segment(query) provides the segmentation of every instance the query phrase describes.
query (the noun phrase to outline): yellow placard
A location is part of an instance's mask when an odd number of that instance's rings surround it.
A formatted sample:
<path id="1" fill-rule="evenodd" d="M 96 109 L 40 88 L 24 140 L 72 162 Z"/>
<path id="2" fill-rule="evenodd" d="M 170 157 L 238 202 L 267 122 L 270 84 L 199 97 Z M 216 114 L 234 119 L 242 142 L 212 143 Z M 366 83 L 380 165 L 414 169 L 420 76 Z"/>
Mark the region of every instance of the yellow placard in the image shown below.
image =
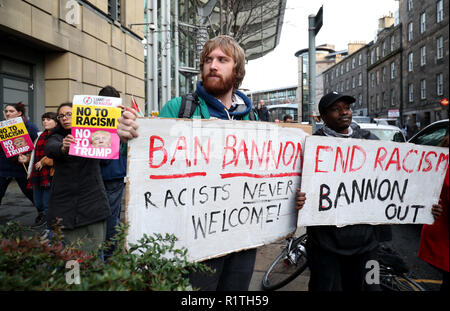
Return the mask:
<path id="1" fill-rule="evenodd" d="M 20 122 L 21 123 L 18 123 L 0 128 L 0 141 L 4 141 L 13 138 L 24 135 L 24 134 L 28 134 L 27 130 L 24 123 Z"/>

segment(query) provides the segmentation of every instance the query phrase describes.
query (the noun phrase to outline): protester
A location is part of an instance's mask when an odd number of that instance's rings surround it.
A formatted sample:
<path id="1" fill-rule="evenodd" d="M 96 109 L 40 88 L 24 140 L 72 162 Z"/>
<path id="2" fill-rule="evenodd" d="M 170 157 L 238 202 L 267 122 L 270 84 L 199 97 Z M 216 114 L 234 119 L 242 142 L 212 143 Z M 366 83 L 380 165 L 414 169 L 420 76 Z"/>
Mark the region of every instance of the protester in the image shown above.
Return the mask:
<path id="1" fill-rule="evenodd" d="M 420 245 L 418 255 L 419 258 L 430 264 L 441 272 L 443 276 L 443 282 L 441 286 L 441 291 L 448 291 L 449 279 L 449 170 L 447 166 L 447 170 L 438 205 L 433 203 L 432 212 L 436 221 L 431 225 L 423 224 Z M 442 147 L 449 147 L 449 135 L 447 134 L 441 144 Z"/>
<path id="2" fill-rule="evenodd" d="M 252 119 L 252 104 L 249 98 L 237 90 L 245 76 L 245 55 L 243 50 L 233 38 L 221 35 L 206 42 L 200 57 L 200 67 L 203 81 L 197 83 L 196 93 L 199 101 L 192 117 L 208 119 L 213 118 L 224 120 L 247 120 Z M 248 290 L 253 271 L 256 254 L 256 249 L 248 249 L 205 261 L 202 262 L 217 271 L 213 274 L 191 273 L 190 280 L 193 287 L 203 290 Z M 129 108 L 119 120 L 118 134 L 124 142 L 137 136 L 136 113 Z M 167 102 L 160 112 L 159 117 L 178 117 L 181 105 L 182 98 L 178 97 Z"/>
<path id="3" fill-rule="evenodd" d="M 58 122 L 55 112 L 46 112 L 41 117 L 44 130 L 38 137 L 35 143 L 35 148 L 29 158 L 26 158 L 24 162 L 19 159 L 19 162 L 26 163 L 30 162 L 29 171 L 30 176 L 28 182 L 27 189 L 32 189 L 33 193 L 34 203 L 38 213 L 38 216 L 36 217 L 34 226 L 39 227 L 47 223 L 48 207 L 51 181 L 54 174 L 53 160 L 45 155 L 45 145 L 48 139 L 50 131 L 57 126 Z"/>
<path id="4" fill-rule="evenodd" d="M 68 155 L 70 144 L 77 142 L 71 134 L 72 120 L 72 103 L 62 103 L 57 111 L 58 126 L 50 134 L 45 149 L 45 154 L 54 160 L 55 173 L 52 180 L 48 216 L 49 225 L 53 227 L 56 223 L 58 218 L 62 219 L 61 222 L 64 239 L 67 244 L 82 242 L 80 248 L 88 252 L 97 250 L 105 239 L 106 231 L 106 220 L 110 213 L 105 188 L 101 179 L 99 160 Z"/>
<path id="5" fill-rule="evenodd" d="M 106 241 L 111 241 L 116 233 L 115 227 L 119 224 L 121 208 L 121 204 L 124 187 L 125 186 L 124 179 L 126 175 L 127 161 L 127 145 L 121 142 L 120 146 L 119 159 L 109 160 L 106 165 L 101 165 L 101 172 L 108 199 L 111 215 L 107 218 Z M 106 86 L 99 92 L 99 96 L 120 97 L 119 92 L 111 86 Z M 115 248 L 115 243 L 105 252 L 105 258 L 109 257 Z"/>
<path id="6" fill-rule="evenodd" d="M 267 108 L 266 106 L 265 108 L 265 103 L 263 99 L 262 98 L 259 102 L 257 111 L 258 115 L 258 120 L 263 121 L 269 121 L 269 112 Z"/>
<path id="7" fill-rule="evenodd" d="M 23 164 L 18 162 L 19 156 L 15 156 L 7 158 L 2 148 L 0 148 L 0 205 L 10 182 L 11 182 L 14 178 L 24 195 L 33 203 L 33 193 L 31 189 L 27 189 L 27 172 Z M 32 142 L 37 138 L 38 129 L 35 124 L 26 118 L 25 107 L 21 102 L 14 104 L 8 104 L 5 106 L 4 115 L 7 120 L 13 119 L 21 116 Z"/>
<path id="8" fill-rule="evenodd" d="M 343 227 L 331 226 L 307 226 L 308 238 L 306 248 L 310 272 L 309 291 L 334 291 L 338 290 L 349 291 L 378 290 L 376 286 L 369 286 L 365 284 L 366 264 L 369 260 L 376 259 L 376 251 L 380 241 L 391 240 L 390 226 L 376 226 L 365 224 L 358 224 Z M 355 98 L 335 92 L 331 92 L 322 97 L 319 103 L 319 111 L 325 125 L 313 134 L 316 135 L 343 138 L 378 139 L 375 135 L 366 130 L 360 128 L 356 123 L 352 123 L 352 117 L 351 104 L 355 102 Z M 302 209 L 306 198 L 306 194 L 297 188 L 297 209 Z"/>
<path id="9" fill-rule="evenodd" d="M 293 122 L 293 118 L 292 115 L 288 114 L 283 117 L 283 122 L 286 123 L 291 123 Z"/>

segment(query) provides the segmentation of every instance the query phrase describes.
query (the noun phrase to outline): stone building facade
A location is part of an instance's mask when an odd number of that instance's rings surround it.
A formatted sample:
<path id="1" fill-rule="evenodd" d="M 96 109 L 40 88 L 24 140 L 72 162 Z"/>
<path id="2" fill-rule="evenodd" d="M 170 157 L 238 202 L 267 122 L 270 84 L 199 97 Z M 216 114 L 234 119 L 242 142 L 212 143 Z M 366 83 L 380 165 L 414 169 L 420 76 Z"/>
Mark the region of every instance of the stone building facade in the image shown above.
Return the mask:
<path id="1" fill-rule="evenodd" d="M 397 125 L 400 125 L 400 113 L 403 100 L 403 96 L 401 84 L 402 80 L 402 50 L 401 46 L 402 28 L 402 24 L 397 25 L 384 28 L 377 34 L 377 40 L 368 45 L 367 52 L 367 115 L 373 118 L 395 118 L 399 121 Z"/>
<path id="2" fill-rule="evenodd" d="M 402 44 L 403 48 L 402 57 L 404 65 L 402 69 L 403 85 L 403 121 L 417 124 L 420 128 L 440 119 L 448 118 L 448 108 L 439 105 L 442 98 L 449 98 L 449 0 L 400 0 L 399 9 L 399 18 L 402 24 Z"/>
<path id="3" fill-rule="evenodd" d="M 7 103 L 22 101 L 27 107 L 28 116 L 40 127 L 40 116 L 46 111 L 54 111 L 61 102 L 72 101 L 74 94 L 91 94 L 96 95 L 104 85 L 113 85 L 120 93 L 125 105 L 130 105 L 131 94 L 143 109 L 145 95 L 144 72 L 144 47 L 141 42 L 144 36 L 142 27 L 130 27 L 131 24 L 144 22 L 144 0 L 92 0 L 88 1 L 62 0 L 0 0 L 0 103 L 1 109 Z"/>
<path id="4" fill-rule="evenodd" d="M 367 52 L 368 46 L 360 42 L 348 44 L 347 56 L 341 59 L 337 59 L 337 63 L 323 72 L 324 78 L 324 95 L 332 91 L 336 91 L 348 94 L 356 98 L 356 102 L 353 107 L 354 113 L 356 115 L 367 115 L 367 74 L 366 70 L 367 66 Z"/>
<path id="5" fill-rule="evenodd" d="M 441 99 L 449 99 L 449 0 L 399 0 L 398 23 L 394 24 L 394 19 L 392 14 L 379 19 L 379 30 L 375 40 L 366 45 L 356 52 L 350 54 L 325 72 L 324 87 L 325 92 L 334 90 L 354 96 L 357 100 L 354 106 L 354 114 L 366 116 L 384 118 L 392 117 L 397 119 L 397 125 L 402 127 L 407 124 L 417 124 L 420 129 L 437 120 L 448 118 L 448 107 L 440 105 Z M 362 58 L 362 67 L 352 67 L 353 58 Z M 360 84 L 358 76 L 362 76 L 362 86 Z M 352 86 L 355 78 L 356 87 Z"/>

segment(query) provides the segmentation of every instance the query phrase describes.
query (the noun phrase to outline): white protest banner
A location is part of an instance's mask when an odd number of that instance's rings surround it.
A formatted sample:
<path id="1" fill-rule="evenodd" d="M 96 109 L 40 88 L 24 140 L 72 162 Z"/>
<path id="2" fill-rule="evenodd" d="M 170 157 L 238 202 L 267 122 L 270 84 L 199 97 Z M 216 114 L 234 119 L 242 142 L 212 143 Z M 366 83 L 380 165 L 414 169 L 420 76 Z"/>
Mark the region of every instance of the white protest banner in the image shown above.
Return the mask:
<path id="1" fill-rule="evenodd" d="M 129 142 L 128 163 L 127 203 L 126 219 L 129 225 L 127 243 L 135 243 L 146 233 L 172 233 L 179 239 L 176 246 L 188 248 L 188 258 L 194 262 L 273 242 L 293 233 L 296 229 L 297 213 L 295 206 L 295 193 L 300 181 L 303 143 L 306 135 L 301 129 L 280 127 L 274 123 L 237 121 L 209 120 L 138 119 L 139 137 Z"/>
<path id="2" fill-rule="evenodd" d="M 391 223 L 404 224 L 408 223 L 429 224 L 434 222 L 431 212 L 432 204 L 437 203 L 449 163 L 448 148 L 425 146 L 406 143 L 397 143 L 378 140 L 367 140 L 314 136 L 310 136 L 306 139 L 301 188 L 307 195 L 304 207 L 298 212 L 298 226 L 323 225 L 334 225 L 341 226 L 360 223 L 373 224 Z"/>
<path id="3" fill-rule="evenodd" d="M 72 122 L 71 134 L 76 139 L 77 143 L 71 143 L 69 151 L 70 155 L 92 158 L 103 159 L 119 159 L 120 138 L 117 134 L 118 119 L 121 114 L 121 109 L 116 107 L 122 103 L 122 98 L 87 95 L 75 95 L 73 99 Z"/>

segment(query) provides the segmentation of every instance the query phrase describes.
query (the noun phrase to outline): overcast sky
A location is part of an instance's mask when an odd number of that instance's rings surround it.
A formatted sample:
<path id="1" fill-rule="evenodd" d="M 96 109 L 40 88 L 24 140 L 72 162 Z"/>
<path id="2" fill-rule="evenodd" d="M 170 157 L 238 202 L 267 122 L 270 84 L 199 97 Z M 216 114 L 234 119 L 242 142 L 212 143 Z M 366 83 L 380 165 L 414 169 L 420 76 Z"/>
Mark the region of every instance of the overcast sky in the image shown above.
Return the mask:
<path id="1" fill-rule="evenodd" d="M 348 42 L 361 41 L 368 43 L 375 38 L 379 18 L 397 10 L 399 2 L 394 0 L 287 0 L 285 15 L 279 44 L 274 51 L 261 58 L 249 61 L 246 67 L 246 76 L 240 88 L 255 91 L 297 85 L 297 75 L 298 67 L 295 52 L 308 47 L 308 15 L 316 13 L 323 4 L 323 25 L 316 38 L 316 46 L 327 43 L 334 45 L 336 50 L 346 50 Z"/>

